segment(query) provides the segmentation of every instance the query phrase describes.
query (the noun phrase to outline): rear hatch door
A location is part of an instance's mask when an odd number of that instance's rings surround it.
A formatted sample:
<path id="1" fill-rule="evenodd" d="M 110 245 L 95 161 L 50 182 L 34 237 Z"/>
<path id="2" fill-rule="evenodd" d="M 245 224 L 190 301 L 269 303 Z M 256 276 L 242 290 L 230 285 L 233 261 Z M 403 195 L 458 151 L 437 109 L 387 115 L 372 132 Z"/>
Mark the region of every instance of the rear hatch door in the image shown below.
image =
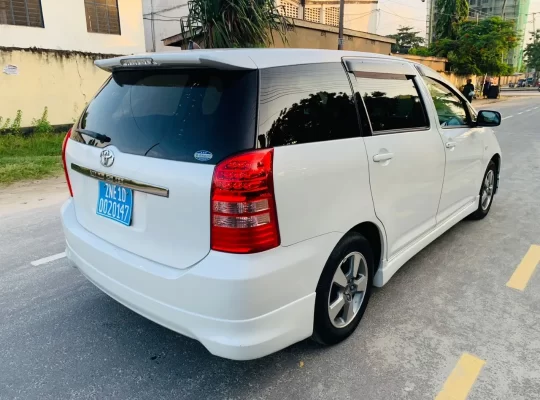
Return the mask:
<path id="1" fill-rule="evenodd" d="M 212 177 L 215 164 L 231 154 L 254 147 L 255 137 L 258 71 L 227 71 L 215 69 L 144 69 L 116 70 L 89 105 L 74 128 L 66 150 L 66 161 L 73 193 L 77 219 L 83 227 L 97 236 L 120 248 L 153 261 L 178 268 L 186 268 L 196 263 L 208 254 L 210 247 L 210 201 Z"/>

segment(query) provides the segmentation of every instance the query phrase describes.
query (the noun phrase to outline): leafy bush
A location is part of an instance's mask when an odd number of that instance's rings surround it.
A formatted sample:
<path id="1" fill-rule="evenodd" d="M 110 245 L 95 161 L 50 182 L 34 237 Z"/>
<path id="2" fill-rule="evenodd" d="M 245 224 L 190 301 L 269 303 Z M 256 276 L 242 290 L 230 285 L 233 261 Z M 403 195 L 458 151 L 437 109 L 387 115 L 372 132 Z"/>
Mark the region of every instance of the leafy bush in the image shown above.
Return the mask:
<path id="1" fill-rule="evenodd" d="M 50 133 L 54 131 L 54 129 L 48 120 L 48 107 L 45 107 L 42 115 L 40 119 L 35 119 L 32 121 L 32 125 L 34 128 L 34 133 L 42 134 L 45 133 Z"/>
<path id="2" fill-rule="evenodd" d="M 7 118 L 3 123 L 3 117 L 0 117 L 0 134 L 21 134 L 21 129 L 22 111 L 18 110 L 15 118 L 12 122 L 11 118 Z"/>
<path id="3" fill-rule="evenodd" d="M 11 134 L 21 134 L 21 128 L 22 112 L 21 110 L 17 110 L 16 116 L 12 123 L 10 128 Z"/>

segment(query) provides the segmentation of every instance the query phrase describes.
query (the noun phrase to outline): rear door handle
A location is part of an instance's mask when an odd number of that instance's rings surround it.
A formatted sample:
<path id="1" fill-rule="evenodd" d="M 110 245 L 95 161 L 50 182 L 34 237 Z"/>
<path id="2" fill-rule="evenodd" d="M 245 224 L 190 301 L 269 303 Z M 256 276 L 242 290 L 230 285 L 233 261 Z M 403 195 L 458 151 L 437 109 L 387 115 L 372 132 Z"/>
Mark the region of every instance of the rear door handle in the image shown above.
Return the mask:
<path id="1" fill-rule="evenodd" d="M 445 145 L 446 148 L 448 149 L 452 149 L 456 147 L 456 142 L 447 142 Z"/>
<path id="2" fill-rule="evenodd" d="M 382 162 L 390 160 L 394 157 L 394 153 L 380 153 L 373 156 L 373 161 L 376 162 Z"/>

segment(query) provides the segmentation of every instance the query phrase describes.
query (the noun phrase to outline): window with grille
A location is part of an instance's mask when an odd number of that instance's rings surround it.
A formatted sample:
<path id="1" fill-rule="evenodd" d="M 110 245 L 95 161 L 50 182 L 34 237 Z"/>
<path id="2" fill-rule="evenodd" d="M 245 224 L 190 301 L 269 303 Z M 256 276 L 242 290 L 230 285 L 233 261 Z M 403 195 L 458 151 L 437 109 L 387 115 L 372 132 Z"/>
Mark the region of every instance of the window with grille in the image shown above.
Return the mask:
<path id="1" fill-rule="evenodd" d="M 305 8 L 304 13 L 304 19 L 311 22 L 320 23 L 321 8 L 317 7 L 308 7 L 310 8 Z"/>
<path id="2" fill-rule="evenodd" d="M 337 7 L 330 7 L 325 9 L 325 23 L 326 25 L 339 26 L 339 8 Z"/>
<path id="3" fill-rule="evenodd" d="M 89 32 L 121 35 L 119 17 L 119 12 L 117 0 L 84 0 L 87 25 L 87 31 Z"/>
<path id="4" fill-rule="evenodd" d="M 282 14 L 286 16 L 287 17 L 294 18 L 298 18 L 298 6 L 295 5 L 287 2 L 282 2 Z"/>
<path id="5" fill-rule="evenodd" d="M 41 7 L 41 0 L 0 0 L 0 24 L 27 26 L 36 27 L 44 27 L 44 25 Z"/>

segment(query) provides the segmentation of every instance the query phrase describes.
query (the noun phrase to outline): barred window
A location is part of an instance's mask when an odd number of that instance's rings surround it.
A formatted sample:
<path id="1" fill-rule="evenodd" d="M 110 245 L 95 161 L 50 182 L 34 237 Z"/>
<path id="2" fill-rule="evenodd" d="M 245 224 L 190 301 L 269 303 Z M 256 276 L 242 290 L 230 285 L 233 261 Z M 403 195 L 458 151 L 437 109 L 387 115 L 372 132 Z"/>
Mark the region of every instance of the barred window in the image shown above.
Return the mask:
<path id="1" fill-rule="evenodd" d="M 44 27 L 44 25 L 40 0 L 0 0 L 0 24 L 15 25 L 37 27 Z"/>
<path id="2" fill-rule="evenodd" d="M 287 17 L 294 18 L 298 18 L 298 6 L 295 5 L 287 2 L 282 2 L 281 5 L 281 14 L 285 15 Z"/>
<path id="3" fill-rule="evenodd" d="M 87 25 L 87 31 L 89 32 L 121 35 L 118 4 L 117 0 L 84 0 Z"/>
<path id="4" fill-rule="evenodd" d="M 304 19 L 311 22 L 320 23 L 321 8 L 319 7 L 306 7 L 304 11 Z"/>
<path id="5" fill-rule="evenodd" d="M 325 24 L 327 25 L 338 26 L 339 24 L 339 8 L 337 7 L 330 7 L 325 9 Z"/>

